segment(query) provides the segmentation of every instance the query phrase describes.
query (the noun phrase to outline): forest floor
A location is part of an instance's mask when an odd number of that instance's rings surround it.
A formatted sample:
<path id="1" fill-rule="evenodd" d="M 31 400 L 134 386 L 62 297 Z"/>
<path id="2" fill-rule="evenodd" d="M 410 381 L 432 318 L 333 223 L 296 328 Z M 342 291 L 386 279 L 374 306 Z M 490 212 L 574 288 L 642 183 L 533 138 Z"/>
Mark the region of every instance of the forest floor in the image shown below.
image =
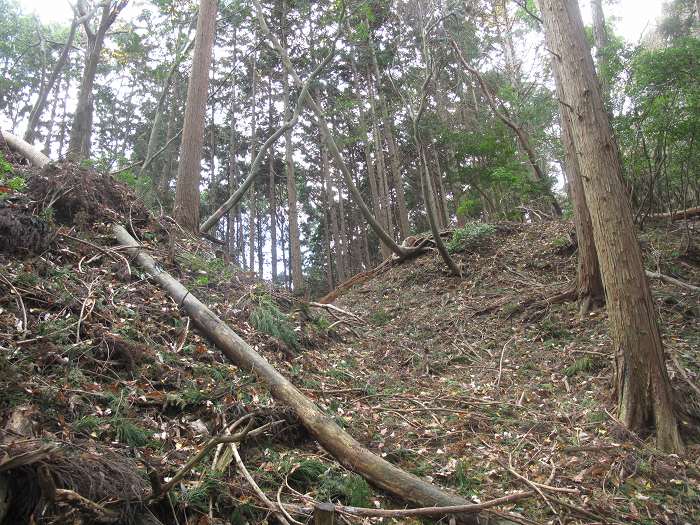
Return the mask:
<path id="1" fill-rule="evenodd" d="M 435 252 L 401 264 L 389 264 L 339 297 L 334 304 L 355 316 L 307 304 L 223 262 L 212 245 L 184 234 L 167 217 L 150 215 L 124 184 L 63 163 L 39 175 L 16 165 L 16 174 L 29 179 L 25 189 L 0 188 L 0 462 L 0 497 L 7 479 L 11 495 L 5 522 L 78 523 L 78 519 L 112 519 L 125 523 L 260 523 L 271 518 L 229 455 L 212 453 L 185 475 L 167 500 L 146 507 L 142 502 L 160 483 L 172 477 L 206 442 L 245 414 L 255 413 L 258 423 L 271 422 L 271 432 L 240 444 L 241 459 L 267 497 L 306 506 L 311 499 L 357 506 L 398 508 L 402 506 L 345 469 L 311 439 L 287 408 L 279 405 L 253 374 L 233 366 L 199 333 L 173 301 L 118 250 L 110 227 L 119 221 L 148 246 L 151 254 L 291 381 L 366 447 L 402 468 L 479 502 L 542 483 L 539 495 L 488 512 L 513 523 L 700 523 L 700 441 L 689 423 L 683 425 L 688 452 L 680 457 L 657 452 L 650 436 L 631 435 L 616 420 L 612 388 L 613 354 L 603 309 L 580 318 L 574 302 L 547 302 L 574 284 L 576 257 L 572 223 L 500 224 L 455 255 L 466 270 L 462 280 L 449 275 Z M 700 379 L 700 300 L 689 291 L 656 281 L 652 283 L 673 383 L 690 417 L 698 413 L 700 401 L 692 386 Z M 651 226 L 639 234 L 648 268 L 697 285 L 700 281 L 697 222 Z M 47 477 L 55 487 L 69 489 L 101 505 L 102 510 L 72 501 L 46 500 Z M 382 520 L 342 516 L 347 523 L 378 523 Z"/>

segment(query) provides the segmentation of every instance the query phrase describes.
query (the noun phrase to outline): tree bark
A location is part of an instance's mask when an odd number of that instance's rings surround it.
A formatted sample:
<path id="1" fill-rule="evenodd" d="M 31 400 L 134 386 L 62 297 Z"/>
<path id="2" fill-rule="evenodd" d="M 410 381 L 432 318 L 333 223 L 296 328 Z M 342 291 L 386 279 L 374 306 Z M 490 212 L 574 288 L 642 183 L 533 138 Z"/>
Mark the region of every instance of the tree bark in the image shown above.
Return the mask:
<path id="1" fill-rule="evenodd" d="M 585 315 L 592 307 L 603 305 L 605 300 L 597 253 L 593 236 L 593 229 L 590 215 L 586 201 L 577 155 L 573 140 L 571 128 L 571 116 L 567 107 L 561 105 L 561 117 L 562 139 L 565 152 L 566 176 L 568 181 L 574 214 L 578 249 L 577 270 L 577 279 L 578 297 L 581 316 Z"/>
<path id="2" fill-rule="evenodd" d="M 680 452 L 683 448 L 673 404 L 673 393 L 667 373 L 664 353 L 649 285 L 643 269 L 641 251 L 635 236 L 632 212 L 622 181 L 622 168 L 584 32 L 580 11 L 576 0 L 539 0 L 548 48 L 553 55 L 553 67 L 562 102 L 573 112 L 572 133 L 580 168 L 586 201 L 589 208 L 607 302 L 611 333 L 616 352 L 616 386 L 620 418 L 631 430 L 642 431 L 655 424 L 658 447 L 668 452 Z"/>
<path id="3" fill-rule="evenodd" d="M 200 183 L 204 133 L 204 120 L 208 93 L 209 73 L 212 57 L 217 9 L 217 0 L 200 0 L 191 74 L 188 86 L 183 133 L 181 142 L 174 210 L 174 219 L 185 229 L 195 233 L 199 232 Z"/>

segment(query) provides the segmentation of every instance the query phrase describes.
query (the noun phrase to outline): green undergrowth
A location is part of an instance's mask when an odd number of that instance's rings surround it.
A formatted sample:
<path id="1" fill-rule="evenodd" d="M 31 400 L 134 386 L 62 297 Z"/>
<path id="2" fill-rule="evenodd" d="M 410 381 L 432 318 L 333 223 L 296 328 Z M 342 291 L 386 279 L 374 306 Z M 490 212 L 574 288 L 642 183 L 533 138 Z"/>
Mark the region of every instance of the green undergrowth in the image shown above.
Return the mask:
<path id="1" fill-rule="evenodd" d="M 254 306 L 249 319 L 252 326 L 258 330 L 282 341 L 289 347 L 295 350 L 300 348 L 299 341 L 293 325 L 288 316 L 281 311 L 270 296 L 266 294 L 261 294 L 254 297 Z"/>
<path id="2" fill-rule="evenodd" d="M 447 243 L 448 252 L 452 253 L 460 252 L 474 247 L 480 241 L 493 235 L 496 231 L 495 225 L 474 222 L 465 224 L 462 228 L 458 228 L 454 230 L 452 237 Z"/>

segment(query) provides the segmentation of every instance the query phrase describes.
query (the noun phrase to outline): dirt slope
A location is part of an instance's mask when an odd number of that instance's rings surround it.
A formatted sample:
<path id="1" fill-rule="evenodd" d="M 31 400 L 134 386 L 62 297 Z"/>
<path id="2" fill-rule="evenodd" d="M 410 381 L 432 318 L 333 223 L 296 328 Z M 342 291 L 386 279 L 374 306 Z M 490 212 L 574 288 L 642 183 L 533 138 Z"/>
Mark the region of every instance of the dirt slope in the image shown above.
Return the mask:
<path id="1" fill-rule="evenodd" d="M 365 445 L 406 469 L 481 500 L 528 487 L 519 476 L 557 488 L 537 498 L 500 509 L 522 523 L 566 522 L 689 523 L 699 522 L 697 445 L 689 432 L 689 455 L 672 459 L 655 453 L 644 436 L 630 436 L 614 422 L 610 388 L 611 352 L 602 311 L 579 320 L 573 303 L 548 305 L 546 300 L 572 285 L 575 258 L 569 223 L 503 224 L 458 255 L 466 270 L 462 281 L 449 276 L 433 252 L 402 265 L 386 265 L 382 272 L 343 295 L 335 304 L 363 319 L 303 304 L 216 257 L 216 247 L 184 235 L 167 217 L 150 216 L 124 184 L 74 166 L 61 165 L 41 174 L 31 174 L 18 164 L 15 172 L 28 180 L 25 190 L 7 191 L 0 202 L 0 228 L 7 217 L 0 254 L 0 490 L 9 486 L 11 506 L 0 505 L 6 523 L 118 522 L 123 523 L 260 523 L 269 517 L 240 473 L 226 461 L 218 471 L 212 454 L 194 468 L 163 503 L 143 504 L 154 487 L 172 477 L 206 442 L 244 414 L 254 414 L 259 424 L 274 422 L 271 433 L 244 442 L 240 455 L 267 496 L 306 506 L 310 498 L 359 506 L 398 505 L 334 462 L 250 374 L 231 365 L 189 325 L 175 304 L 114 249 L 109 224 L 118 220 L 147 245 L 158 260 Z M 700 372 L 698 296 L 654 283 L 667 348 L 679 365 L 670 364 L 675 383 L 694 413 L 696 397 L 678 370 L 695 382 Z M 643 235 L 649 267 L 697 284 L 700 271 L 692 230 L 654 230 Z M 99 503 L 102 510 L 64 501 L 48 488 L 52 484 Z M 21 457 L 28 461 L 19 466 L 7 462 Z"/>

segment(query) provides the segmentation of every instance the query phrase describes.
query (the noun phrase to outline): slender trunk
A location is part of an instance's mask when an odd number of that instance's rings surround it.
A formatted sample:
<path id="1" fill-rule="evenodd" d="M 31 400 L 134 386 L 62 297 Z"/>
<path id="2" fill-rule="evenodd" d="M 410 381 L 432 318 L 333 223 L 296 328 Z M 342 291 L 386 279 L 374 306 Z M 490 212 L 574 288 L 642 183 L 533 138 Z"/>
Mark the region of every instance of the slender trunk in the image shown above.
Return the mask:
<path id="1" fill-rule="evenodd" d="M 160 177 L 154 178 L 153 183 L 158 196 L 163 201 L 167 200 L 169 196 L 170 182 L 173 166 L 173 153 L 177 149 L 171 144 L 164 153 L 165 160 L 160 170 Z M 174 136 L 177 117 L 177 104 L 170 109 L 166 132 L 166 143 L 170 142 Z M 176 93 L 173 97 L 176 101 L 178 97 Z M 175 89 L 177 92 L 177 85 Z"/>
<path id="2" fill-rule="evenodd" d="M 92 123 L 93 123 L 94 98 L 93 91 L 95 78 L 105 37 L 108 29 L 112 25 L 122 8 L 126 5 L 126 1 L 120 1 L 113 7 L 111 2 L 107 2 L 103 5 L 99 25 L 94 33 L 90 27 L 89 20 L 83 22 L 87 35 L 87 50 L 86 61 L 78 96 L 77 104 L 71 129 L 68 150 L 66 155 L 69 160 L 76 161 L 90 157 Z M 83 18 L 88 14 L 83 11 L 83 2 L 78 2 L 78 8 Z"/>
<path id="3" fill-rule="evenodd" d="M 376 83 L 376 91 L 378 95 L 378 102 L 381 113 L 384 134 L 386 138 L 390 161 L 393 185 L 396 195 L 396 203 L 399 231 L 402 239 L 405 239 L 409 234 L 410 230 L 402 177 L 401 173 L 399 153 L 396 144 L 392 127 L 392 122 L 389 115 L 387 104 L 381 85 L 381 76 L 372 38 L 368 39 L 368 47 L 370 54 L 371 63 Z"/>
<path id="4" fill-rule="evenodd" d="M 605 21 L 604 13 L 602 5 L 602 0 L 591 0 L 591 4 L 593 24 L 593 38 L 596 51 L 595 55 L 596 57 L 597 71 L 604 103 L 608 105 L 610 101 L 610 85 L 608 81 L 609 72 L 608 67 L 607 49 L 609 42 Z"/>
<path id="5" fill-rule="evenodd" d="M 44 148 L 44 152 L 49 158 L 51 151 L 51 146 L 53 135 L 54 121 L 56 117 L 57 104 L 59 99 L 60 85 L 60 74 L 59 77 L 56 81 L 54 95 L 51 107 L 51 111 L 46 133 Z"/>
<path id="6" fill-rule="evenodd" d="M 24 135 L 24 140 L 31 144 L 35 137 L 35 132 L 49 95 L 53 89 L 55 84 L 60 84 L 60 76 L 68 60 L 71 47 L 80 21 L 76 17 L 71 24 L 66 42 L 62 48 L 57 61 L 54 66 L 50 74 L 47 82 L 42 84 L 37 100 L 31 110 L 28 120 L 27 128 Z M 53 107 L 55 110 L 55 98 Z M 52 114 L 51 124 L 54 118 Z"/>
<path id="7" fill-rule="evenodd" d="M 334 251 L 334 257 L 332 250 L 330 253 L 329 264 L 332 268 L 332 262 L 335 261 L 335 267 L 339 282 L 344 280 L 344 273 L 342 255 L 342 250 L 340 244 L 340 240 L 334 193 L 331 182 L 328 154 L 323 142 L 319 140 L 319 145 L 321 160 L 321 180 L 325 193 L 326 211 L 330 226 Z M 320 99 L 318 92 L 317 93 L 317 99 Z"/>
<path id="8" fill-rule="evenodd" d="M 61 124 L 60 128 L 59 141 L 58 158 L 63 158 L 63 151 L 67 134 L 68 124 L 67 102 L 69 97 L 71 82 L 70 74 L 66 74 L 65 87 L 62 102 Z"/>
<path id="9" fill-rule="evenodd" d="M 268 198 L 269 202 L 270 231 L 271 247 L 271 263 L 272 281 L 275 282 L 277 275 L 277 224 L 276 215 L 277 211 L 275 178 L 274 163 L 274 149 L 271 148 L 268 153 L 269 187 L 269 194 Z M 273 113 L 272 90 L 272 71 L 270 70 L 268 78 L 268 99 L 269 127 L 273 131 Z"/>
<path id="10" fill-rule="evenodd" d="M 164 80 L 156 106 L 152 125 L 150 131 L 144 161 L 142 168 L 139 172 L 139 178 L 144 175 L 145 169 L 150 163 L 149 161 L 153 156 L 157 150 L 158 144 L 157 139 L 161 124 L 162 116 L 164 111 L 168 93 L 174 77 L 177 74 L 178 68 L 182 61 L 187 55 L 189 51 L 196 41 L 192 39 L 183 50 L 177 53 L 176 58 Z"/>
<path id="11" fill-rule="evenodd" d="M 571 119 L 573 140 L 578 158 L 586 201 L 589 209 L 607 302 L 611 333 L 616 354 L 616 386 L 620 419 L 633 431 L 644 430 L 655 423 L 658 447 L 669 452 L 680 452 L 683 448 L 673 402 L 673 393 L 666 368 L 664 351 L 657 322 L 655 308 L 643 266 L 641 251 L 635 235 L 632 213 L 626 191 L 622 183 L 622 168 L 585 35 L 577 0 L 539 0 L 548 48 L 552 54 L 555 79 L 564 104 L 571 108 L 576 117 Z"/>
<path id="12" fill-rule="evenodd" d="M 204 122 L 208 92 L 209 74 L 212 57 L 217 9 L 217 0 L 200 0 L 199 13 L 198 17 L 191 73 L 188 86 L 185 114 L 180 150 L 174 209 L 174 218 L 184 228 L 192 232 L 199 232 L 201 162 L 202 158 L 204 135 Z"/>
<path id="13" fill-rule="evenodd" d="M 437 149 L 434 142 L 433 142 L 430 148 L 434 161 L 435 166 L 434 175 L 434 179 L 436 191 L 437 202 L 439 214 L 439 218 L 441 222 L 442 228 L 446 228 L 450 224 L 447 202 L 447 196 L 443 182 L 442 169 Z"/>
<path id="14" fill-rule="evenodd" d="M 264 254 L 263 250 L 265 245 L 265 234 L 263 226 L 263 219 L 264 215 L 256 206 L 256 214 L 255 218 L 257 243 L 256 244 L 257 254 L 258 258 L 257 262 L 258 268 L 258 274 L 262 280 L 264 273 Z"/>
<path id="15" fill-rule="evenodd" d="M 435 244 L 441 256 L 452 273 L 457 276 L 461 276 L 461 270 L 450 255 L 440 236 L 440 232 L 434 200 L 428 165 L 427 157 L 424 146 L 418 141 L 418 133 L 414 122 L 414 136 L 416 140 L 420 160 L 422 165 L 421 174 L 423 196 L 426 207 L 427 217 Z"/>
<path id="16" fill-rule="evenodd" d="M 295 169 L 293 155 L 292 130 L 290 127 L 285 133 L 285 158 L 289 224 L 290 268 L 292 287 L 295 294 L 302 295 L 304 290 L 304 285 L 302 269 L 301 248 L 298 219 L 297 200 L 297 192 L 295 176 Z M 289 86 L 289 76 L 286 71 L 282 73 L 283 85 L 284 120 L 289 121 L 291 114 Z M 287 1 L 283 0 L 283 20 L 286 21 L 287 11 Z M 287 33 L 286 26 L 283 35 L 283 46 L 287 46 Z"/>
<path id="17" fill-rule="evenodd" d="M 256 174 L 252 174 L 253 178 L 249 193 L 248 219 L 249 231 L 248 235 L 249 265 L 250 270 L 254 272 L 255 264 L 255 234 L 256 230 L 255 225 L 257 212 L 255 180 Z M 255 50 L 251 58 L 252 62 L 251 72 L 252 76 L 251 82 L 252 86 L 251 99 L 251 110 L 252 114 L 251 119 L 251 148 L 250 163 L 252 167 L 256 156 L 257 140 L 257 112 L 256 108 L 257 100 L 257 92 L 256 94 L 257 84 L 256 80 L 257 74 L 257 56 Z"/>

